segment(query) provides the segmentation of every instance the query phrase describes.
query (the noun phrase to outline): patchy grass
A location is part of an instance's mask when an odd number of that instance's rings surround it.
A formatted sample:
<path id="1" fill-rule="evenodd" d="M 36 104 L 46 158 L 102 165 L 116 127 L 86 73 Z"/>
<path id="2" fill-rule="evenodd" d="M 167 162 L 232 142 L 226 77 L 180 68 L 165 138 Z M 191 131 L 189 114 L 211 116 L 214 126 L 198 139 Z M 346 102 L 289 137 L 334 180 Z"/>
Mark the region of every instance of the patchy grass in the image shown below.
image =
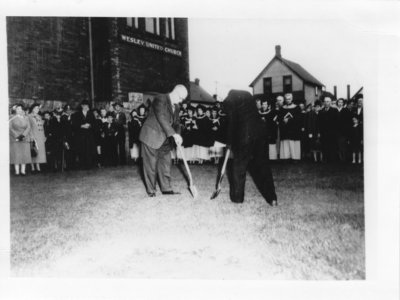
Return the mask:
<path id="1" fill-rule="evenodd" d="M 191 198 L 182 174 L 175 166 L 172 173 L 174 189 L 182 191 L 182 195 L 148 198 L 139 175 L 137 166 L 131 166 L 65 173 L 45 174 L 23 177 L 11 177 L 11 257 L 12 273 L 16 276 L 127 277 L 136 278 L 194 278 L 217 279 L 365 279 L 363 172 L 362 167 L 349 165 L 287 164 L 276 163 L 272 166 L 277 191 L 279 207 L 271 208 L 259 194 L 249 176 L 246 185 L 246 200 L 242 205 L 229 202 L 228 183 L 224 180 L 222 191 L 217 199 L 209 200 L 214 188 L 217 167 L 209 165 L 191 167 L 196 186 L 200 194 L 197 200 Z"/>

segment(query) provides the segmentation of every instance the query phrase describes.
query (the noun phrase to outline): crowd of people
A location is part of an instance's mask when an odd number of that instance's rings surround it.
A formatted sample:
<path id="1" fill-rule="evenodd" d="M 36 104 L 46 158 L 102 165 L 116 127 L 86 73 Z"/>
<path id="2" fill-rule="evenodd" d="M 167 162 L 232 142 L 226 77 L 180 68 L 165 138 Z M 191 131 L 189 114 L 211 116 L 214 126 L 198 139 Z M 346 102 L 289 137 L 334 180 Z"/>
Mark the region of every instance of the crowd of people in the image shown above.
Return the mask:
<path id="1" fill-rule="evenodd" d="M 77 110 L 73 111 L 70 105 L 51 111 L 41 111 L 41 107 L 37 102 L 27 109 L 21 104 L 13 106 L 9 122 L 10 134 L 10 164 L 14 165 L 15 175 L 26 175 L 26 165 L 30 165 L 31 173 L 42 172 L 41 165 L 46 164 L 46 170 L 61 170 L 86 169 L 97 167 L 125 165 L 128 157 L 134 162 L 139 162 L 141 158 L 140 132 L 148 113 L 148 107 L 143 104 L 132 110 L 127 117 L 121 103 L 115 103 L 107 108 L 91 109 L 88 101 L 83 101 Z M 353 163 L 362 163 L 363 119 L 363 99 L 359 98 L 356 103 L 347 102 L 343 99 L 333 100 L 329 97 L 306 106 L 304 103 L 294 104 L 292 94 L 288 93 L 275 99 L 254 99 L 264 126 L 265 139 L 268 145 L 265 154 L 271 160 L 297 161 L 301 159 L 308 159 L 316 162 L 349 161 Z M 227 118 L 222 101 L 210 106 L 196 105 L 184 100 L 180 105 L 179 116 L 185 158 L 192 164 L 202 164 L 208 162 L 218 164 L 225 151 Z M 175 162 L 182 158 L 180 151 L 172 150 L 172 157 Z"/>
<path id="2" fill-rule="evenodd" d="M 350 162 L 354 164 L 363 162 L 363 97 L 358 98 L 356 102 L 351 101 L 347 102 L 342 98 L 333 101 L 330 97 L 324 97 L 323 102 L 318 100 L 307 106 L 303 103 L 293 104 L 293 94 L 287 93 L 284 97 L 278 96 L 274 104 L 267 100 L 255 99 L 261 117 L 265 124 L 266 130 L 265 134 L 269 145 L 269 160 L 294 160 L 307 159 L 316 162 Z"/>

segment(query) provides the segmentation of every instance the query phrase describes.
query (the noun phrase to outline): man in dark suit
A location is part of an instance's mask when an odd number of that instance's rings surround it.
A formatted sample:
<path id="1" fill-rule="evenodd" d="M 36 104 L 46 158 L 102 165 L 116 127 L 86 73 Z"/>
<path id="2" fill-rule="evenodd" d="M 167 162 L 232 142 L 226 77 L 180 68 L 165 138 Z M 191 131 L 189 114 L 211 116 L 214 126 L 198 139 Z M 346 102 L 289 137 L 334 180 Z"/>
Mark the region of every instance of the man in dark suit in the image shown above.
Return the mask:
<path id="1" fill-rule="evenodd" d="M 224 101 L 224 105 L 227 115 L 227 146 L 233 151 L 233 161 L 231 166 L 230 195 L 231 201 L 237 203 L 242 203 L 244 200 L 244 192 L 246 176 L 246 171 L 248 168 L 254 180 L 262 195 L 269 204 L 273 206 L 277 206 L 277 199 L 272 174 L 270 169 L 269 160 L 266 150 L 267 144 L 263 130 L 263 124 L 258 112 L 255 102 L 249 92 L 238 90 L 231 90 Z"/>
<path id="2" fill-rule="evenodd" d="M 324 159 L 328 162 L 336 161 L 337 155 L 337 145 L 338 123 L 338 110 L 331 106 L 331 97 L 324 97 L 324 107 L 321 111 L 319 115 L 319 123 L 321 139 L 322 150 Z"/>
<path id="3" fill-rule="evenodd" d="M 148 116 L 142 127 L 139 138 L 141 142 L 141 149 L 142 153 L 144 178 L 148 195 L 153 198 L 156 194 L 156 181 L 158 177 L 162 194 L 178 194 L 172 190 L 170 170 L 171 168 L 171 160 L 172 138 L 178 146 L 182 144 L 182 137 L 180 136 L 179 107 L 178 103 L 185 99 L 188 94 L 186 87 L 182 85 L 177 85 L 170 94 L 160 94 L 155 97 L 149 109 Z"/>
<path id="4" fill-rule="evenodd" d="M 126 120 L 126 116 L 122 109 L 122 105 L 120 103 L 116 103 L 114 104 L 115 114 L 115 122 L 117 129 L 118 134 L 117 135 L 118 152 L 119 162 L 122 166 L 126 164 L 126 149 L 125 151 L 126 143 L 126 135 L 125 130 Z"/>
<path id="5" fill-rule="evenodd" d="M 96 125 L 94 116 L 90 109 L 88 101 L 84 100 L 80 105 L 80 110 L 76 112 L 72 115 L 71 122 L 74 137 L 75 141 L 74 145 L 75 145 L 79 163 L 79 166 L 84 169 L 88 169 L 94 166 L 95 162 L 96 152 L 95 136 L 94 135 Z"/>

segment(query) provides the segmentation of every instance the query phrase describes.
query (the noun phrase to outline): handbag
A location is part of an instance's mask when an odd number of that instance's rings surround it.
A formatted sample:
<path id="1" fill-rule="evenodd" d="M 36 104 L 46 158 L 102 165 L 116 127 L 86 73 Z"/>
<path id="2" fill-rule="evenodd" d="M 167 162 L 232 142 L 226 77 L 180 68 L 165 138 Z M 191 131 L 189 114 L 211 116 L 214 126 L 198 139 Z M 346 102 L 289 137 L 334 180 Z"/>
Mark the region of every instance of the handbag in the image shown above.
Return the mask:
<path id="1" fill-rule="evenodd" d="M 38 153 L 38 148 L 35 140 L 34 140 L 30 142 L 30 145 L 31 157 L 37 157 Z"/>

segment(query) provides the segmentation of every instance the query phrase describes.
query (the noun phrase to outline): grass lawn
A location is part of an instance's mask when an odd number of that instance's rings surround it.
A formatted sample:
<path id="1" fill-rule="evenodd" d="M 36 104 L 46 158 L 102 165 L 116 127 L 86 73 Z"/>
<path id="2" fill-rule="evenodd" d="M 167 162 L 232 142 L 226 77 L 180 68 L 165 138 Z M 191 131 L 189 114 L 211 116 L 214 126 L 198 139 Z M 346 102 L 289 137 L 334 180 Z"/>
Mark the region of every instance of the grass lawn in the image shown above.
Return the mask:
<path id="1" fill-rule="evenodd" d="M 137 166 L 129 166 L 86 171 L 32 175 L 11 178 L 11 266 L 13 276 L 163 278 L 224 279 L 365 279 L 365 257 L 363 172 L 362 167 L 351 165 L 324 165 L 307 163 L 291 164 L 272 164 L 278 198 L 278 207 L 270 207 L 258 193 L 250 176 L 247 177 L 245 202 L 241 204 L 230 203 L 228 183 L 224 178 L 222 191 L 217 199 L 209 201 L 216 179 L 216 167 L 210 165 L 192 166 L 193 177 L 200 196 L 195 200 L 191 198 L 184 177 L 176 166 L 172 170 L 174 190 L 181 190 L 182 195 L 148 198 L 138 172 Z"/>

